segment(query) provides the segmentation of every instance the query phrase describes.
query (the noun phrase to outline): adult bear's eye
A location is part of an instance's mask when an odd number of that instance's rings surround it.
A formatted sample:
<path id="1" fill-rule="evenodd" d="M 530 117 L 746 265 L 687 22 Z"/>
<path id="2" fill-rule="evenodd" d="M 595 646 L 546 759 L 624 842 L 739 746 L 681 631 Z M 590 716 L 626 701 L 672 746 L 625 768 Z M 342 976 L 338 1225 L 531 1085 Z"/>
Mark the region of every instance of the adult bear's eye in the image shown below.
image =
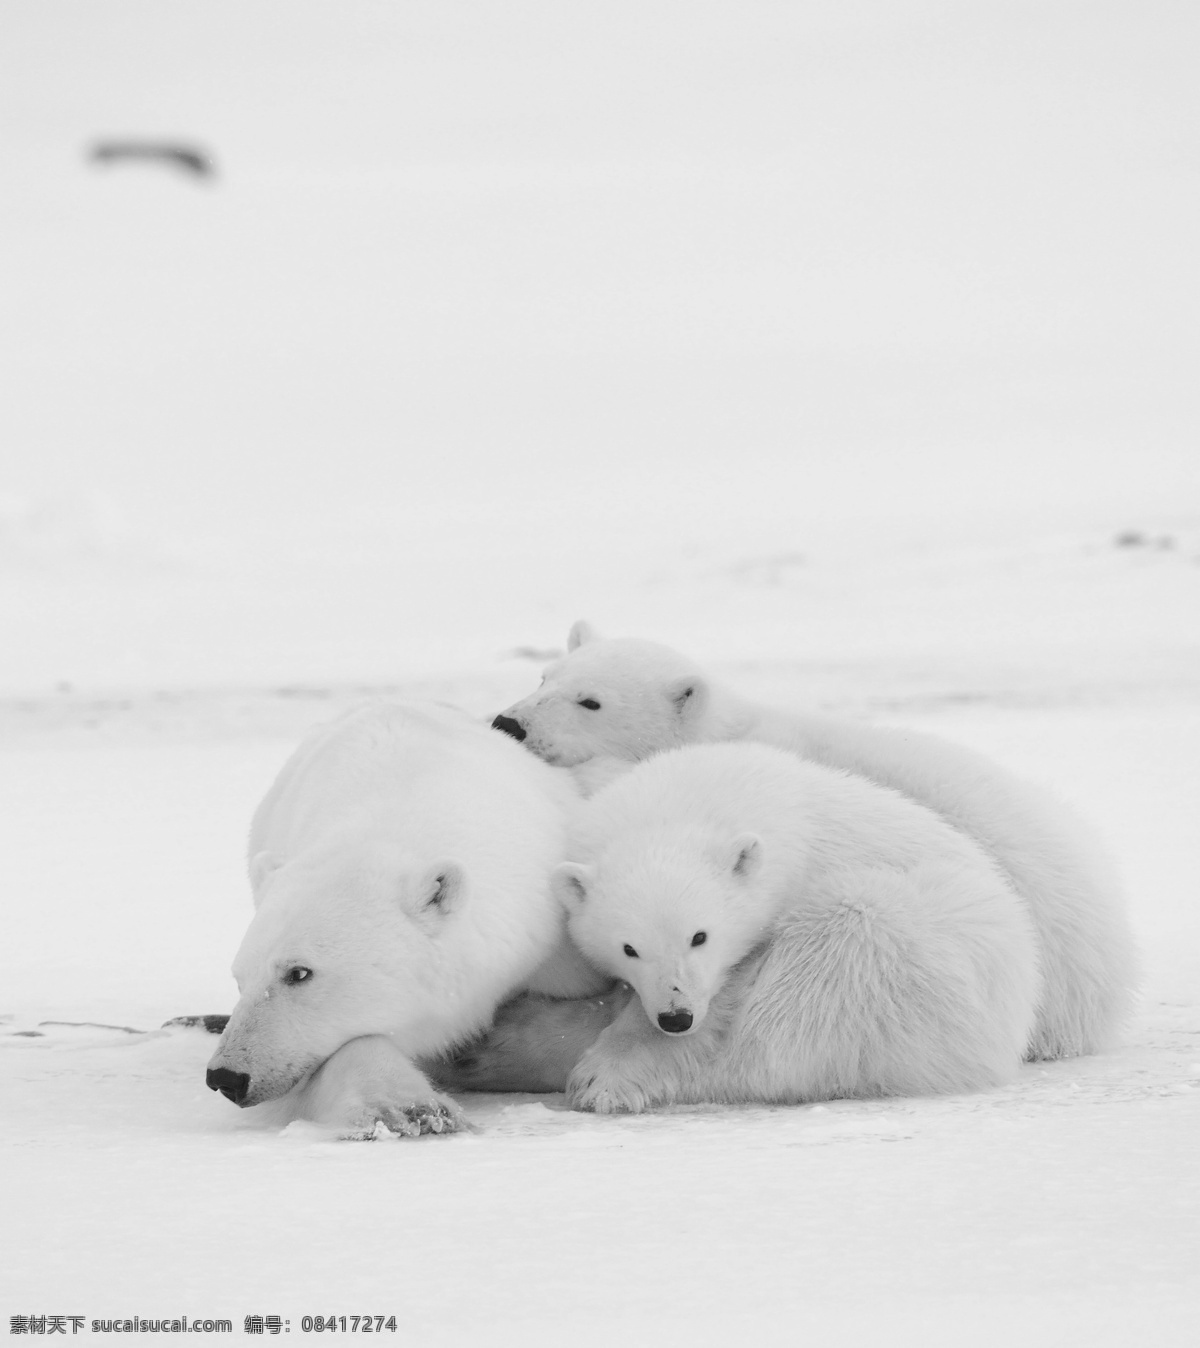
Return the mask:
<path id="1" fill-rule="evenodd" d="M 294 985 L 302 983 L 310 979 L 313 975 L 313 971 L 309 968 L 302 966 L 293 966 L 284 974 L 283 981 L 286 985 Z"/>
<path id="2" fill-rule="evenodd" d="M 626 956 L 633 958 L 639 958 L 638 953 L 630 944 L 625 944 L 623 949 Z"/>
<path id="3" fill-rule="evenodd" d="M 703 931 L 695 932 L 690 944 L 694 947 L 703 945 L 707 939 L 707 933 Z"/>
<path id="4" fill-rule="evenodd" d="M 589 698 L 579 699 L 578 705 L 590 710 L 599 710 L 601 705 L 597 700 Z"/>

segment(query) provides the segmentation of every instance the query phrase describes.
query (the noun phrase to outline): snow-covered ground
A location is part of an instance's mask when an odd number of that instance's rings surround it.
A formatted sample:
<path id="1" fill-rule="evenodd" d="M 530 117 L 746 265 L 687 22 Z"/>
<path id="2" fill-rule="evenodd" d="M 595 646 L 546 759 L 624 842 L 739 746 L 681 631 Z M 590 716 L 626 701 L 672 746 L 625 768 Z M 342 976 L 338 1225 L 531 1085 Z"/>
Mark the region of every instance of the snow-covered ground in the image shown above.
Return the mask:
<path id="1" fill-rule="evenodd" d="M 240 852 L 248 813 L 289 745 L 219 711 L 206 734 L 195 704 L 186 720 L 165 727 L 145 703 L 122 709 L 123 724 L 42 726 L 0 756 L 0 815 L 6 822 L 3 887 L 10 900 L 1 978 L 11 1015 L 0 1038 L 4 1109 L 6 1314 L 51 1312 L 123 1317 L 285 1315 L 299 1334 L 302 1315 L 396 1314 L 402 1339 L 444 1343 L 720 1343 L 734 1337 L 783 1344 L 817 1334 L 834 1343 L 1190 1343 L 1200 1302 L 1200 1190 L 1195 1143 L 1200 1116 L 1200 863 L 1196 845 L 1200 708 L 1194 701 L 1094 707 L 948 706 L 899 718 L 973 744 L 1059 788 L 1100 825 L 1127 876 L 1147 971 L 1145 1003 L 1118 1053 L 1025 1069 L 1012 1088 L 961 1098 L 832 1103 L 804 1108 L 680 1109 L 634 1119 L 572 1115 L 556 1097 L 469 1098 L 475 1135 L 369 1145 L 337 1144 L 296 1126 L 282 1134 L 205 1089 L 202 1072 L 214 1040 L 197 1030 L 141 1035 L 45 1022 L 87 1020 L 150 1030 L 177 1013 L 229 1009 L 235 993 L 226 968 L 249 913 Z M 279 719 L 315 714 L 284 698 Z"/>
<path id="2" fill-rule="evenodd" d="M 0 54 L 0 887 L 0 1152 L 4 1169 L 0 1315 L 241 1318 L 394 1313 L 397 1339 L 442 1345 L 644 1343 L 1191 1344 L 1200 1315 L 1200 502 L 1200 300 L 1195 7 L 1163 0 L 1100 4 L 914 0 L 733 4 L 267 0 L 7 0 Z M 1126 877 L 1146 971 L 1144 1002 L 1120 1052 L 1025 1070 L 1010 1089 L 969 1097 L 588 1118 L 543 1098 L 473 1098 L 470 1136 L 353 1146 L 267 1126 L 204 1089 L 207 1035 L 154 1029 L 174 1014 L 230 1009 L 229 963 L 249 914 L 241 851 L 251 809 L 302 730 L 367 692 L 443 696 L 484 715 L 520 696 L 576 617 L 687 648 L 754 695 L 938 730 L 1054 787 L 1098 826 Z M 216 178 L 86 161 L 93 140 L 124 135 L 192 139 L 213 153 Z"/>

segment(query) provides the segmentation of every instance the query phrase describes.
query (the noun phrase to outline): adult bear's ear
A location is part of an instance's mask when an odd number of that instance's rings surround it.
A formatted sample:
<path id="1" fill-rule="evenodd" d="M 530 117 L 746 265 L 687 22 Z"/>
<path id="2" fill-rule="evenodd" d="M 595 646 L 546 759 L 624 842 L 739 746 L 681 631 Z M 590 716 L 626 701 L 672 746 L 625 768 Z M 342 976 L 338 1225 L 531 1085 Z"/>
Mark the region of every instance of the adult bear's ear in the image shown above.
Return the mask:
<path id="1" fill-rule="evenodd" d="M 429 868 L 417 890 L 418 915 L 432 918 L 443 917 L 454 911 L 462 902 L 466 894 L 466 875 L 462 866 L 454 860 L 445 860 Z"/>
<path id="2" fill-rule="evenodd" d="M 681 724 L 694 724 L 703 713 L 709 698 L 709 690 L 707 682 L 699 675 L 686 675 L 671 680 L 666 687 L 665 694 Z"/>
<path id="3" fill-rule="evenodd" d="M 582 619 L 575 622 L 568 633 L 567 642 L 568 653 L 573 651 L 582 645 L 599 639 L 599 634 L 587 621 Z"/>
<path id="4" fill-rule="evenodd" d="M 568 913 L 578 910 L 586 902 L 588 889 L 593 879 L 593 868 L 577 863 L 565 862 L 557 866 L 551 874 L 552 889 Z"/>
<path id="5" fill-rule="evenodd" d="M 727 854 L 729 864 L 733 874 L 740 879 L 750 879 L 761 866 L 762 854 L 761 841 L 755 834 L 746 833 L 735 839 Z"/>

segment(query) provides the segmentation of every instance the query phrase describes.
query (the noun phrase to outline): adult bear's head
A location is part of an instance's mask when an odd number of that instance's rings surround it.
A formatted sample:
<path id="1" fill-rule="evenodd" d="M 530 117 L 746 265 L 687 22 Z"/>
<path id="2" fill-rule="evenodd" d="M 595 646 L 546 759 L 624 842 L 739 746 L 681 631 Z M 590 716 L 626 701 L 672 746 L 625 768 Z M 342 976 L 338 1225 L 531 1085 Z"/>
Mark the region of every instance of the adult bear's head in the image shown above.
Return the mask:
<path id="1" fill-rule="evenodd" d="M 472 900 L 468 875 L 454 859 L 415 861 L 383 846 L 368 855 L 335 845 L 287 865 L 274 867 L 269 857 L 257 857 L 259 906 L 232 966 L 240 997 L 208 1069 L 208 1085 L 245 1107 L 281 1096 L 303 1081 L 342 1044 L 364 1035 L 387 1034 L 408 1057 L 443 1047 L 443 1019 L 432 1012 L 471 1000 L 473 930 L 465 917 Z"/>

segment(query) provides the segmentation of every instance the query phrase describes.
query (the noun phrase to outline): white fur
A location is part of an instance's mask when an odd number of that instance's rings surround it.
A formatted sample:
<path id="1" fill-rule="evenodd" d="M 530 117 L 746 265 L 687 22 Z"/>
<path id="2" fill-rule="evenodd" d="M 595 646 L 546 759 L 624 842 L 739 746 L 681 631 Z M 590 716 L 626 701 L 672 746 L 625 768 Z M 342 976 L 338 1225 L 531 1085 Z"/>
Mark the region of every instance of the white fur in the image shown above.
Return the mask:
<path id="1" fill-rule="evenodd" d="M 210 1066 L 250 1075 L 246 1106 L 292 1093 L 295 1114 L 369 1130 L 376 1120 L 441 1130 L 458 1122 L 456 1108 L 437 1094 L 410 1060 L 440 1053 L 488 1025 L 498 1003 L 524 989 L 579 996 L 604 986 L 565 939 L 563 918 L 549 886 L 550 869 L 564 856 L 567 823 L 579 804 L 572 778 L 526 755 L 509 739 L 444 706 L 375 705 L 358 710 L 310 735 L 283 768 L 255 815 L 250 839 L 250 868 L 256 911 L 233 965 L 241 996 Z M 287 979 L 296 968 L 312 970 L 302 983 Z"/>
<path id="2" fill-rule="evenodd" d="M 1001 1083 L 1015 1074 L 1028 1041 L 1040 988 L 1037 937 L 1026 907 L 981 849 L 930 811 L 893 791 L 762 744 L 692 746 L 656 756 L 599 791 L 581 818 L 570 861 L 556 871 L 556 886 L 569 911 L 570 933 L 593 964 L 630 983 L 638 995 L 583 1056 L 572 1074 L 567 1091 L 576 1107 L 606 1111 L 685 1102 L 802 1101 L 835 1097 L 966 1091 Z M 684 1012 L 694 1017 L 686 1033 L 667 1034 L 658 1025 Z"/>
<path id="3" fill-rule="evenodd" d="M 1026 1056 L 1056 1058 L 1097 1051 L 1110 1045 L 1128 1014 L 1137 965 L 1119 886 L 1101 850 L 1060 803 L 980 755 L 930 735 L 829 718 L 788 713 L 753 704 L 712 683 L 692 661 L 668 648 L 648 641 L 600 638 L 586 624 L 577 623 L 570 633 L 568 655 L 547 667 L 540 689 L 504 712 L 525 731 L 525 746 L 547 761 L 573 767 L 597 759 L 639 761 L 659 751 L 691 743 L 750 740 L 776 745 L 813 762 L 854 772 L 910 796 L 977 841 L 1001 868 L 1028 906 L 1038 932 L 1045 981 Z M 612 762 L 591 772 L 602 782 L 613 774 Z M 585 700 L 599 703 L 599 711 L 583 706 Z M 576 768 L 586 787 L 588 770 Z"/>

